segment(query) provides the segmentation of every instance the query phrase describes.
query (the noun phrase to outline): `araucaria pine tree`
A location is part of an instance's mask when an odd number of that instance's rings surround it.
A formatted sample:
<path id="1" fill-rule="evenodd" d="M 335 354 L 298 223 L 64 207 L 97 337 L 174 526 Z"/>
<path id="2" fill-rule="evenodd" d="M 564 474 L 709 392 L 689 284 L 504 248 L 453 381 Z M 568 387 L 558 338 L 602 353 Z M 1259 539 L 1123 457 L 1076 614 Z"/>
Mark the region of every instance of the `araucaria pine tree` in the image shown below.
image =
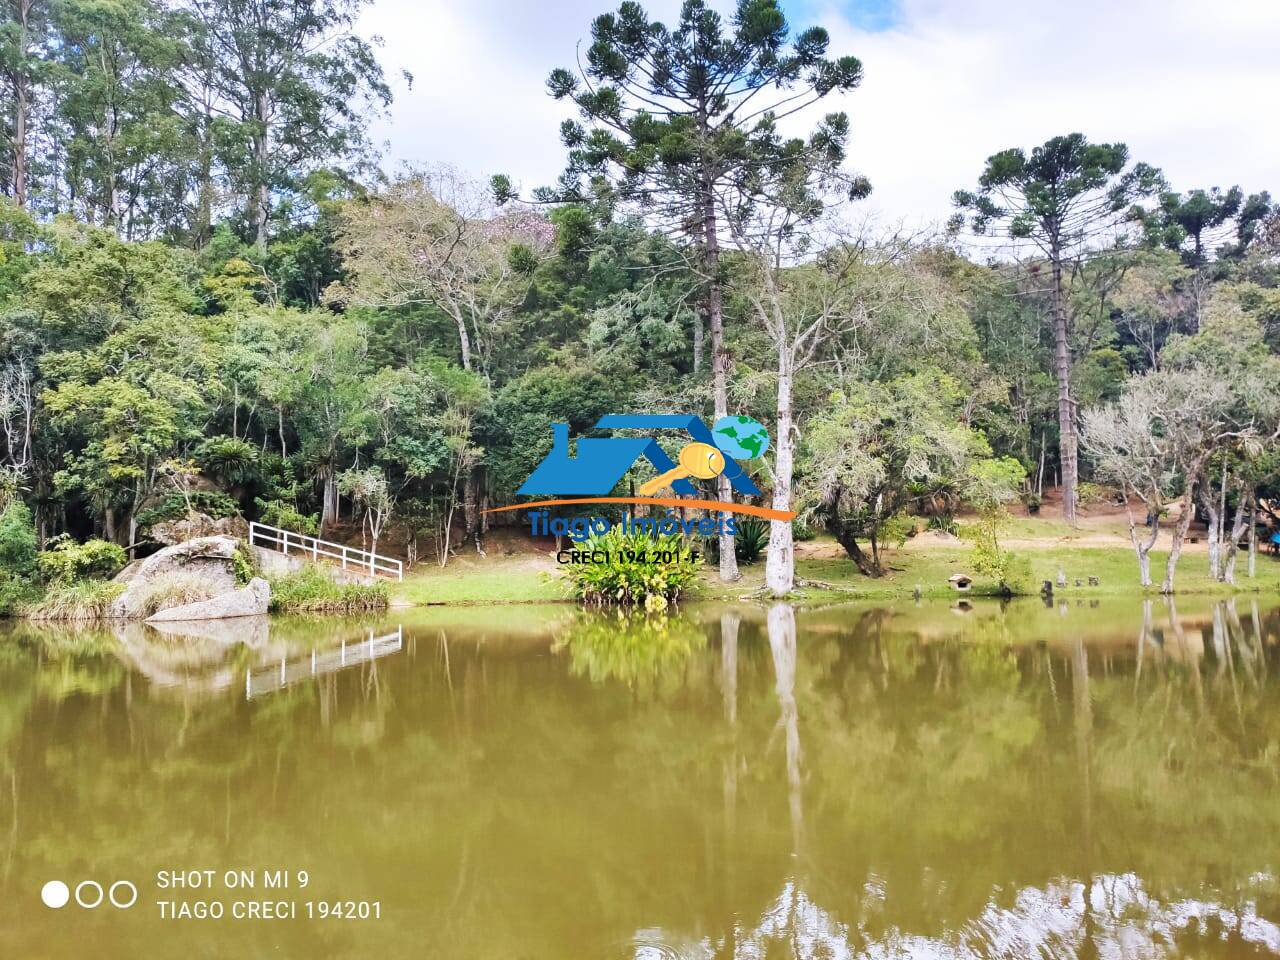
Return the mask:
<path id="1" fill-rule="evenodd" d="M 569 153 L 568 167 L 557 189 L 543 192 L 543 199 L 586 200 L 639 211 L 650 223 L 689 244 L 699 280 L 698 324 L 709 327 L 715 417 L 727 414 L 728 357 L 724 339 L 722 247 L 730 241 L 721 200 L 776 157 L 778 122 L 815 104 L 833 92 L 850 90 L 862 79 L 861 63 L 854 57 L 828 58 L 829 35 L 817 26 L 793 35 L 776 0 L 741 0 L 728 23 L 702 0 L 686 0 L 674 29 L 652 20 L 638 3 L 624 2 L 616 13 L 601 15 L 592 24 L 591 42 L 577 70 L 556 69 L 547 84 L 553 97 L 574 102 L 581 120 L 567 120 L 560 131 Z M 726 581 L 739 578 L 731 535 L 720 544 L 720 577 Z M 717 493 L 722 501 L 731 500 L 731 485 L 721 476 Z"/>

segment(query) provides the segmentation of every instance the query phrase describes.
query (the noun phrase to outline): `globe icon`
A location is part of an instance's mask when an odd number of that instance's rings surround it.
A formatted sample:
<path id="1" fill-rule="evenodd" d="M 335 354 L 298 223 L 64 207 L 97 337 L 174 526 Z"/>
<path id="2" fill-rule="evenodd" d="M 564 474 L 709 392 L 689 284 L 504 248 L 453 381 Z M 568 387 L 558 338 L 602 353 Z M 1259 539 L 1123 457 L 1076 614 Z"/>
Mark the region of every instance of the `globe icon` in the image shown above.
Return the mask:
<path id="1" fill-rule="evenodd" d="M 763 455 L 769 448 L 769 437 L 765 427 L 759 422 L 750 417 L 731 415 L 717 419 L 712 430 L 714 441 L 717 447 L 727 455 L 737 460 L 755 459 Z"/>

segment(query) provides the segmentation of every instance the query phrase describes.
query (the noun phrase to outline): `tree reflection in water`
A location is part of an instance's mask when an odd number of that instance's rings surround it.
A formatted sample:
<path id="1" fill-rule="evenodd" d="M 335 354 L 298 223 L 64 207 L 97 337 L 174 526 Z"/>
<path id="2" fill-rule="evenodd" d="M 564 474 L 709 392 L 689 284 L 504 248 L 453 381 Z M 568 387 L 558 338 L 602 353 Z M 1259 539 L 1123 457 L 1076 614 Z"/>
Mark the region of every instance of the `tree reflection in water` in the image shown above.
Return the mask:
<path id="1" fill-rule="evenodd" d="M 191 927 L 187 951 L 212 955 L 712 958 L 1143 956 L 1279 954 L 1280 881 L 1280 688 L 1271 680 L 1280 647 L 1280 614 L 1269 602 L 1183 600 L 1052 606 L 976 602 L 962 617 L 945 607 L 690 607 L 663 617 L 474 610 L 407 615 L 402 652 L 245 701 L 242 671 L 386 624 L 272 623 L 266 636 L 176 638 L 17 629 L 16 643 L 0 644 L 0 955 L 71 958 L 76 940 L 94 935 L 104 957 L 163 956 L 173 932 L 140 912 L 112 937 L 95 936 L 94 918 L 25 908 L 43 880 L 74 871 L 135 878 L 159 867 L 279 864 L 312 870 L 318 894 L 380 897 L 387 918 L 369 927 Z"/>
<path id="2" fill-rule="evenodd" d="M 637 936 L 634 956 L 754 958 L 932 957 L 936 958 L 1233 955 L 1239 952 L 1280 954 L 1280 925 L 1259 913 L 1259 903 L 1274 905 L 1280 888 L 1274 872 L 1264 870 L 1240 877 L 1229 893 L 1201 883 L 1209 897 L 1153 895 L 1139 874 L 1094 871 L 1094 781 L 1100 770 L 1104 796 L 1118 786 L 1140 793 L 1134 812 L 1158 799 L 1136 781 L 1159 749 L 1166 752 L 1165 777 L 1186 764 L 1191 738 L 1206 732 L 1224 733 L 1220 708 L 1228 706 L 1242 735 L 1247 714 L 1255 718 L 1260 705 L 1246 703 L 1245 688 L 1260 694 L 1268 661 L 1260 608 L 1252 603 L 1246 628 L 1233 599 L 1213 605 L 1208 622 L 1189 629 L 1170 597 L 1165 603 L 1174 646 L 1166 650 L 1164 632 L 1156 630 L 1152 600 L 1143 601 L 1128 698 L 1118 699 L 1114 681 L 1116 650 L 1101 654 L 1101 681 L 1091 675 L 1089 638 L 1081 631 L 1063 637 L 1070 687 L 1075 773 L 1075 837 L 1084 880 L 1050 876 L 1043 884 L 1010 888 L 996 885 L 976 915 L 931 937 L 889 920 L 889 882 L 870 871 L 856 896 L 841 895 L 825 906 L 817 890 L 831 887 L 821 877 L 824 855 L 803 856 L 804 808 L 796 613 L 784 603 L 770 606 L 766 620 L 778 716 L 765 752 L 771 756 L 777 739 L 783 740 L 793 870 L 783 877 L 774 898 L 753 917 L 737 917 L 728 933 L 698 941 L 681 935 L 665 939 L 652 927 Z M 999 661 L 1011 664 L 1018 658 L 983 645 L 943 649 L 935 676 L 935 692 L 943 693 L 967 672 L 999 674 Z M 883 646 L 867 659 L 882 668 L 886 693 L 901 676 L 921 672 L 919 662 L 904 664 Z M 722 663 L 736 666 L 740 617 L 721 619 Z M 1266 714 L 1271 730 L 1260 760 L 1273 783 L 1277 778 L 1275 703 Z M 886 620 L 878 610 L 865 617 L 860 633 L 882 643 Z M 1232 790 L 1206 768 L 1196 786 L 1209 798 Z M 819 683 L 807 686 L 806 706 L 819 715 L 827 710 Z M 1096 745 L 1094 696 L 1105 703 L 1108 729 Z M 1193 696 L 1190 714 L 1174 708 L 1171 698 L 1188 682 Z M 924 898 L 948 896 L 945 879 L 930 880 L 926 869 Z M 1215 675 L 1209 703 L 1201 677 L 1201 660 L 1213 660 Z M 1191 822 L 1212 822 L 1217 804 L 1210 799 Z M 1161 680 L 1143 685 L 1143 669 L 1161 671 Z M 1166 728 L 1149 724 L 1157 702 Z M 737 678 L 721 677 L 722 691 L 737 690 Z M 1063 670 L 1050 662 L 1048 680 Z M 1194 847 L 1185 852 L 1193 863 L 1198 855 Z M 1115 832 L 1105 828 L 1108 848 Z M 1137 837 L 1134 842 L 1164 842 Z"/>

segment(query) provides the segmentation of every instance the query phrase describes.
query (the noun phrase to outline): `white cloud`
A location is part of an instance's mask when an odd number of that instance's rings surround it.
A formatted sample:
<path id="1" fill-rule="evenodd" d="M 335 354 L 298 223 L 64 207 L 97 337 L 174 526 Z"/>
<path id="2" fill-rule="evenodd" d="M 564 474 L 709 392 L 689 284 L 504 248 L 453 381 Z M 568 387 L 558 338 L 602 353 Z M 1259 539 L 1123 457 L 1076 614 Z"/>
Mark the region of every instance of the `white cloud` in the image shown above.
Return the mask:
<path id="1" fill-rule="evenodd" d="M 836 11 L 820 17 L 832 34 L 834 49 L 848 49 L 863 59 L 866 77 L 863 88 L 843 99 L 853 125 L 852 160 L 873 181 L 875 207 L 889 217 L 945 218 L 954 189 L 974 184 L 986 157 L 1004 147 L 1035 145 L 1054 135 L 1079 130 L 1095 141 L 1126 141 L 1132 157 L 1160 166 L 1177 189 L 1239 183 L 1247 190 L 1280 188 L 1280 130 L 1262 118 L 1280 92 L 1280 63 L 1274 46 L 1280 30 L 1280 5 L 1268 0 L 1225 0 L 1213 7 L 1194 0 L 1034 2 L 906 0 L 899 26 L 873 35 L 855 29 Z"/>
<path id="2" fill-rule="evenodd" d="M 850 164 L 870 177 L 875 191 L 866 206 L 882 218 L 918 223 L 945 219 L 954 189 L 974 183 L 986 157 L 1004 146 L 1031 146 L 1057 134 L 1079 130 L 1095 141 L 1125 140 L 1133 157 L 1162 167 L 1177 189 L 1239 183 L 1248 191 L 1280 188 L 1280 129 L 1271 119 L 1280 89 L 1280 4 L 1272 0 L 1126 0 L 1021 0 L 901 0 L 895 27 L 875 33 L 857 29 L 837 4 L 819 9 L 816 19 L 832 32 L 832 53 L 852 53 L 863 59 L 866 75 L 862 88 L 841 100 L 853 123 Z M 447 161 L 478 175 L 508 171 L 528 188 L 554 181 L 564 161 L 557 130 L 568 109 L 547 97 L 543 82 L 553 66 L 570 65 L 594 15 L 612 6 L 605 0 L 536 4 L 514 0 L 475 0 L 471 2 L 376 0 L 361 22 L 362 32 L 382 34 L 387 72 L 408 69 L 416 76 L 412 91 L 399 84 L 391 121 L 379 132 L 389 143 L 389 161 Z M 671 17 L 679 5 L 676 0 L 645 4 L 656 16 Z"/>

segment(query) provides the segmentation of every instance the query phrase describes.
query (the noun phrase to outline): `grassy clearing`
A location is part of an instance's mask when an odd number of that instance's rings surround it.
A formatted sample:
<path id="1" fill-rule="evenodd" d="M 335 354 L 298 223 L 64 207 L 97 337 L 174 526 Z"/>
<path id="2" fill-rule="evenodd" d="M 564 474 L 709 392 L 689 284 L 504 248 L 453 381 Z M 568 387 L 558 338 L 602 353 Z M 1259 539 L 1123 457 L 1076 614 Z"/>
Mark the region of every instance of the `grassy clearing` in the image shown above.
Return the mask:
<path id="1" fill-rule="evenodd" d="M 404 581 L 392 586 L 391 599 L 398 605 L 420 606 L 438 604 L 456 605 L 475 604 L 556 602 L 568 599 L 567 589 L 557 580 L 555 563 L 537 554 L 509 557 L 495 557 L 487 559 L 456 559 L 443 569 L 433 564 L 422 564 L 407 574 Z"/>
<path id="2" fill-rule="evenodd" d="M 23 607 L 20 615 L 32 620 L 91 621 L 106 618 L 111 604 L 125 589 L 125 584 L 98 580 L 88 580 L 67 584 L 51 585 L 41 598 Z"/>
<path id="3" fill-rule="evenodd" d="M 309 565 L 296 573 L 270 580 L 271 590 L 270 610 L 274 613 L 318 612 L 347 614 L 383 610 L 389 605 L 389 590 L 385 583 L 367 585 L 355 583 L 341 584 L 333 582 L 325 572 Z"/>
<path id="4" fill-rule="evenodd" d="M 403 583 L 391 585 L 393 603 L 406 606 L 565 602 L 569 595 L 558 579 L 556 565 L 543 555 L 527 555 L 457 560 L 444 569 L 425 564 L 410 572 Z M 863 577 L 844 555 L 800 558 L 796 565 L 800 578 L 828 583 L 839 591 L 848 591 L 854 599 L 885 600 L 911 596 L 917 584 L 925 597 L 954 596 L 947 580 L 954 572 L 972 574 L 967 543 L 909 543 L 906 548 L 886 554 L 890 573 L 879 579 Z M 1135 555 L 1127 546 L 1072 546 L 1069 527 L 1054 524 L 1047 539 L 1040 539 L 1034 547 L 1013 549 L 1030 560 L 1034 588 L 1044 580 L 1056 580 L 1060 568 L 1068 578 L 1068 587 L 1054 592 L 1066 598 L 1140 594 Z M 1241 555 L 1237 567 L 1237 584 L 1234 588 L 1209 579 L 1204 552 L 1184 553 L 1175 582 L 1177 594 L 1221 595 L 1239 592 L 1280 592 L 1280 561 L 1260 554 L 1255 579 L 1246 577 L 1246 558 Z M 749 593 L 763 586 L 764 563 L 742 567 L 743 580 L 732 585 L 719 584 L 713 565 L 703 565 L 698 581 L 688 592 L 688 599 L 729 599 Z M 1152 575 L 1158 585 L 1163 576 L 1167 552 L 1152 552 Z M 972 593 L 993 593 L 996 584 L 977 579 Z M 1045 534 L 1044 521 L 1031 520 L 1025 533 Z M 1090 575 L 1099 577 L 1099 587 L 1087 586 Z M 815 599 L 826 591 L 810 590 L 805 592 Z M 831 546 L 821 540 L 807 546 Z"/>
<path id="5" fill-rule="evenodd" d="M 947 578 L 956 573 L 972 574 L 967 546 L 953 547 L 933 546 L 923 549 L 905 549 L 887 554 L 890 572 L 880 579 L 861 576 L 850 560 L 842 558 L 811 558 L 797 560 L 797 573 L 802 578 L 827 583 L 836 589 L 849 591 L 858 598 L 887 599 L 912 595 L 918 585 L 923 596 L 937 597 L 954 595 Z M 1141 595 L 1136 560 L 1132 550 L 1120 547 L 1080 547 L 1052 545 L 1018 552 L 1030 559 L 1033 587 L 1037 588 L 1043 580 L 1055 581 L 1055 595 L 1078 597 L 1109 595 Z M 1206 556 L 1200 552 L 1183 555 L 1174 584 L 1177 594 L 1228 594 L 1240 592 L 1280 592 L 1280 561 L 1259 555 L 1256 578 L 1247 578 L 1244 556 L 1238 562 L 1236 587 L 1214 581 L 1208 576 Z M 763 565 L 745 568 L 743 581 L 725 586 L 714 581 L 714 573 L 704 576 L 703 597 L 739 596 L 763 585 Z M 1163 575 L 1167 552 L 1152 551 L 1152 575 L 1157 589 Z M 996 583 L 976 578 L 972 593 L 994 594 Z M 1067 574 L 1068 587 L 1056 588 L 1058 570 Z M 1090 575 L 1099 578 L 1099 587 L 1087 586 Z"/>

